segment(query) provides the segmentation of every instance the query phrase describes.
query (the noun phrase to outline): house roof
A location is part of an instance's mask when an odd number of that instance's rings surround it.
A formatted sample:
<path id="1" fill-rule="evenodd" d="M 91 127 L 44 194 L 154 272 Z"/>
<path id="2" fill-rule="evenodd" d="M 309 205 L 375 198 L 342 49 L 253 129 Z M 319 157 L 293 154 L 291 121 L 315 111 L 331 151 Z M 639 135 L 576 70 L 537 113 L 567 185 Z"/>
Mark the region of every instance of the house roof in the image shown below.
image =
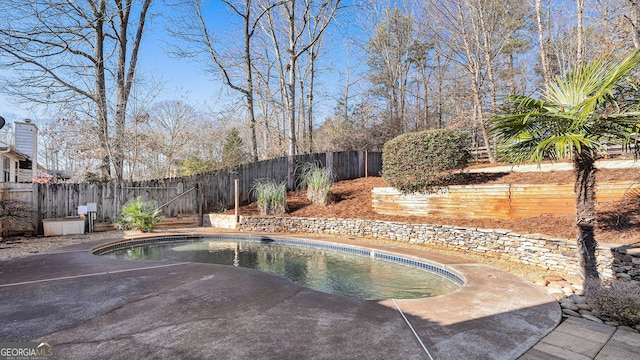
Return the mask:
<path id="1" fill-rule="evenodd" d="M 0 154 L 10 154 L 17 158 L 19 160 L 25 160 L 29 159 L 29 156 L 17 150 L 14 146 L 2 144 L 1 146 L 0 144 Z"/>

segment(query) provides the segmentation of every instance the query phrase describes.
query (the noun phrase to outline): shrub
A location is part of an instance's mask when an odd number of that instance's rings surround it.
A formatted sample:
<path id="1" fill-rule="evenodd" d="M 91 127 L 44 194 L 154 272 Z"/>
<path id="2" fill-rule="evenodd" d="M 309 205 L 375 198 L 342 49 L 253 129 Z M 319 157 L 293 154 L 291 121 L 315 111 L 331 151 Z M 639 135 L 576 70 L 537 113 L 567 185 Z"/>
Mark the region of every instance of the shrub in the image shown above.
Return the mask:
<path id="1" fill-rule="evenodd" d="M 452 174 L 452 170 L 466 167 L 471 156 L 467 149 L 470 143 L 470 133 L 461 131 L 439 130 L 431 130 L 419 132 L 403 134 L 387 142 L 383 149 L 383 176 L 390 185 L 405 193 L 427 191 L 438 186 Z"/>
<path id="2" fill-rule="evenodd" d="M 286 196 L 286 182 L 281 182 L 279 183 L 272 179 L 256 179 L 252 187 L 251 192 L 256 198 L 258 209 L 261 215 L 273 215 L 286 213 L 287 209 Z"/>
<path id="3" fill-rule="evenodd" d="M 632 326 L 640 324 L 640 285 L 634 283 L 617 280 L 605 280 L 601 284 L 595 281 L 588 282 L 585 291 L 588 304 L 592 307 L 592 312 L 600 317 L 616 321 L 623 325 Z"/>
<path id="4" fill-rule="evenodd" d="M 118 229 L 125 230 L 139 230 L 143 232 L 148 232 L 152 231 L 156 224 L 162 221 L 163 217 L 160 213 L 160 209 L 155 209 L 155 202 L 144 202 L 140 196 L 127 202 L 121 210 L 117 217 L 116 226 Z"/>
<path id="5" fill-rule="evenodd" d="M 330 202 L 332 194 L 331 185 L 335 179 L 332 169 L 328 168 L 322 168 L 320 163 L 316 162 L 317 163 L 308 163 L 303 166 L 301 170 L 301 185 L 307 187 L 307 198 L 313 204 L 325 206 Z"/>

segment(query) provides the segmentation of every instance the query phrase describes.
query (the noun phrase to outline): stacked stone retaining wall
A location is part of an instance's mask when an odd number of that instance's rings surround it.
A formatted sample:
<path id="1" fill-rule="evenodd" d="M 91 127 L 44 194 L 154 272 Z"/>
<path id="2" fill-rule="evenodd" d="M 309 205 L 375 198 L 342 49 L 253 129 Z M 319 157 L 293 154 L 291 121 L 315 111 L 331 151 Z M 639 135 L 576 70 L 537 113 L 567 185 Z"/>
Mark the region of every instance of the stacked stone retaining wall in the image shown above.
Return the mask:
<path id="1" fill-rule="evenodd" d="M 415 244 L 420 244 L 459 251 L 486 255 L 532 265 L 566 274 L 570 276 L 579 276 L 579 266 L 576 252 L 577 248 L 573 240 L 546 237 L 542 235 L 517 234 L 508 230 L 467 228 L 452 226 L 443 226 L 357 219 L 314 218 L 242 216 L 238 228 L 242 231 L 300 233 L 324 234 L 351 237 L 358 237 L 390 240 Z M 636 248 L 605 245 L 597 248 L 597 258 L 601 275 L 606 278 L 615 278 L 640 282 L 640 248 Z"/>

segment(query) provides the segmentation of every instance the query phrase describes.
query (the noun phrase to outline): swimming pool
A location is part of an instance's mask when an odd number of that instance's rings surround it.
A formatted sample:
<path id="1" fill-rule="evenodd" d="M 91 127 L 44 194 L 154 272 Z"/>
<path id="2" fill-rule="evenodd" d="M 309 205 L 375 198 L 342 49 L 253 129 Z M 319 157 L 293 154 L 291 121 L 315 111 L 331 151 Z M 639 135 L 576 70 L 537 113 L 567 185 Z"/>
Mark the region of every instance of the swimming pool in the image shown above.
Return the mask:
<path id="1" fill-rule="evenodd" d="M 210 263 L 251 268 L 289 279 L 302 286 L 323 292 L 373 300 L 392 298 L 398 299 L 421 298 L 448 294 L 458 289 L 464 282 L 458 275 L 433 264 L 418 260 L 406 258 L 395 254 L 331 243 L 253 236 L 219 236 L 176 236 L 135 240 L 107 245 L 93 252 L 99 255 L 128 260 L 160 260 L 188 262 Z"/>

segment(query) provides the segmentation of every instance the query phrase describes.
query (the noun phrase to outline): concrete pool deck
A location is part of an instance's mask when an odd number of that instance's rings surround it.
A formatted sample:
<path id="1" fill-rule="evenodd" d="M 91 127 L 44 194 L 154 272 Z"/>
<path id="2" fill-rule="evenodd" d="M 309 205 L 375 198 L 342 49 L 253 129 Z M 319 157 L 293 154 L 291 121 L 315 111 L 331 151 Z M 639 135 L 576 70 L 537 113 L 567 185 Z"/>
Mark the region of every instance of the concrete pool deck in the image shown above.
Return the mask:
<path id="1" fill-rule="evenodd" d="M 341 243 L 385 250 L 436 261 L 465 276 L 466 285 L 452 294 L 425 299 L 370 301 L 322 293 L 299 286 L 287 280 L 254 270 L 209 264 L 117 260 L 93 255 L 90 249 L 106 241 L 79 244 L 55 251 L 0 262 L 0 318 L 3 322 L 0 332 L 0 341 L 48 341 L 60 359 L 110 358 L 117 359 L 148 358 L 295 359 L 516 359 L 531 348 L 558 326 L 561 316 L 559 305 L 545 290 L 506 272 L 485 265 L 470 263 L 464 259 L 419 250 L 342 239 Z M 268 236 L 333 241 L 330 237 L 268 234 Z"/>

